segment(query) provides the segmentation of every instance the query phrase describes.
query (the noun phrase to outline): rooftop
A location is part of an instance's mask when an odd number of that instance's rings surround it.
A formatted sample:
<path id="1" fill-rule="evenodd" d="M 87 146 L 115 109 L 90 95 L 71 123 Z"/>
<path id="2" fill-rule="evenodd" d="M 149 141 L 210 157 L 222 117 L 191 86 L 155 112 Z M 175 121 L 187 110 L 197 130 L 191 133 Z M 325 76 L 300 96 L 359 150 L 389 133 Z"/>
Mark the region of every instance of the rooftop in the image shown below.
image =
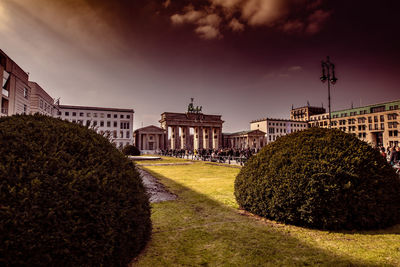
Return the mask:
<path id="1" fill-rule="evenodd" d="M 303 123 L 308 123 L 304 121 L 291 120 L 289 119 L 284 119 L 268 118 L 262 118 L 264 119 L 260 119 L 251 121 L 251 123 L 253 123 L 265 121 L 277 121 L 288 122 Z"/>
<path id="2" fill-rule="evenodd" d="M 91 110 L 104 111 L 121 112 L 127 112 L 134 113 L 134 110 L 132 109 L 113 108 L 95 107 L 85 106 L 81 106 L 63 105 L 59 105 L 59 108 L 62 109 L 67 109 L 84 110 Z"/>

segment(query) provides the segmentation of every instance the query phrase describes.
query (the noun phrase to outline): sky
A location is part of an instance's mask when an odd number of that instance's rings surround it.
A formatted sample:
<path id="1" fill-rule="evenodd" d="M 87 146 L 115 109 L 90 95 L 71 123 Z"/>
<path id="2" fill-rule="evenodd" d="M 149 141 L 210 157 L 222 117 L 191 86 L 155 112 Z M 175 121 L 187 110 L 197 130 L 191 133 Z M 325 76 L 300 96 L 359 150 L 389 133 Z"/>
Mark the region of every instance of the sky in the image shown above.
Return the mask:
<path id="1" fill-rule="evenodd" d="M 399 21 L 396 16 L 400 6 L 399 1 L 387 0 L 374 1 L 366 0 L 338 1 L 316 0 L 139 0 L 0 0 L 0 48 L 30 75 L 30 80 L 37 82 L 54 98 L 60 98 L 60 104 L 124 108 L 135 109 L 134 128 L 150 125 L 159 125 L 160 114 L 164 112 L 186 112 L 190 99 L 194 97 L 194 106 L 202 106 L 204 114 L 222 115 L 224 132 L 248 130 L 250 121 L 267 117 L 288 119 L 291 107 L 305 106 L 307 102 L 315 106 L 328 106 L 327 85 L 320 82 L 321 62 L 329 55 L 336 68 L 337 83 L 331 89 L 332 110 L 336 110 L 400 99 L 399 75 L 400 52 Z"/>

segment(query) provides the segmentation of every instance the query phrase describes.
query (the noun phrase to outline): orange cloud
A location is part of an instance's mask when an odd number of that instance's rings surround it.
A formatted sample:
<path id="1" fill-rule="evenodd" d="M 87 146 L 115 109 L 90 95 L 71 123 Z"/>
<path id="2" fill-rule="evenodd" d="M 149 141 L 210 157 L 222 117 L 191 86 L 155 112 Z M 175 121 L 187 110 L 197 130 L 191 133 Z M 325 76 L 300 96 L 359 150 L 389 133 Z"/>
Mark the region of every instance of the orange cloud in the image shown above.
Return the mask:
<path id="1" fill-rule="evenodd" d="M 236 18 L 233 18 L 229 23 L 229 25 L 228 25 L 234 32 L 243 31 L 245 28 L 244 24 L 240 23 Z"/>
<path id="2" fill-rule="evenodd" d="M 284 0 L 208 0 L 209 4 L 196 9 L 192 6 L 185 7 L 182 13 L 178 13 L 171 16 L 171 20 L 173 24 L 183 24 L 185 23 L 198 25 L 194 30 L 204 39 L 204 29 L 208 29 L 212 28 L 212 32 L 220 34 L 210 35 L 208 39 L 212 39 L 212 35 L 216 38 L 222 38 L 221 32 L 227 29 L 234 32 L 243 31 L 246 26 L 255 27 L 269 27 L 290 34 L 303 34 L 312 35 L 317 33 L 322 30 L 323 25 L 330 16 L 331 12 L 320 9 L 323 0 L 313 0 L 309 1 L 301 0 L 296 1 Z M 209 16 L 214 19 L 219 18 L 214 21 L 202 22 Z"/>

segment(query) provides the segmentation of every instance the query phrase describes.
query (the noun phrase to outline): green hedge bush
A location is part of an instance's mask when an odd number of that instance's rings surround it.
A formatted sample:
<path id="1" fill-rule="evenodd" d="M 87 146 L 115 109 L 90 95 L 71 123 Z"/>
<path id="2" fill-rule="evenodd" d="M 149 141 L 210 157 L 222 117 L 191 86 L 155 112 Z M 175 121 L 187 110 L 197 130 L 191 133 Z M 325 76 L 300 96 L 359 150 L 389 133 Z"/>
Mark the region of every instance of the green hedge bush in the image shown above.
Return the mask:
<path id="1" fill-rule="evenodd" d="M 287 135 L 266 146 L 243 167 L 235 181 L 235 196 L 239 206 L 248 211 L 257 215 L 285 223 L 314 228 L 335 230 L 344 229 L 370 229 L 383 228 L 400 222 L 400 181 L 393 169 L 380 154 L 377 150 L 352 135 L 340 131 L 316 128 L 312 128 L 307 130 Z"/>
<path id="2" fill-rule="evenodd" d="M 140 156 L 141 153 L 139 149 L 136 147 L 132 145 L 128 145 L 126 146 L 122 149 L 122 153 L 126 155 L 136 156 Z"/>
<path id="3" fill-rule="evenodd" d="M 1 237 L 0 252 L 0 265 L 17 266 L 126 266 L 141 250 L 149 239 L 151 232 L 150 209 L 149 200 L 139 175 L 133 163 L 127 159 L 105 138 L 91 130 L 77 124 L 39 115 L 30 116 L 19 115 L 0 118 L 0 233 Z"/>

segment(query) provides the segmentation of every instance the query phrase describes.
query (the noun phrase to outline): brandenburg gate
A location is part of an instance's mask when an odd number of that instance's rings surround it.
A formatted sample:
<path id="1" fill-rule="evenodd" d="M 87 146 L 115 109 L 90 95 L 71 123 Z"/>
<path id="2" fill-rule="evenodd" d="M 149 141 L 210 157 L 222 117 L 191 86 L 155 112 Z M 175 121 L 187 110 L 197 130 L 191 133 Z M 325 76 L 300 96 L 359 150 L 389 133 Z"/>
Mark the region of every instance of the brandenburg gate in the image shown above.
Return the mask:
<path id="1" fill-rule="evenodd" d="M 194 108 L 193 101 L 188 106 L 188 112 L 184 113 L 179 113 L 165 112 L 161 114 L 161 121 L 160 119 L 161 126 L 166 132 L 165 139 L 166 137 L 165 144 L 169 144 L 167 148 L 170 149 L 217 149 L 222 147 L 222 125 L 224 121 L 221 120 L 221 115 L 206 115 L 201 112 L 202 107 L 198 107 Z M 170 143 L 168 142 L 168 138 L 170 138 Z"/>

